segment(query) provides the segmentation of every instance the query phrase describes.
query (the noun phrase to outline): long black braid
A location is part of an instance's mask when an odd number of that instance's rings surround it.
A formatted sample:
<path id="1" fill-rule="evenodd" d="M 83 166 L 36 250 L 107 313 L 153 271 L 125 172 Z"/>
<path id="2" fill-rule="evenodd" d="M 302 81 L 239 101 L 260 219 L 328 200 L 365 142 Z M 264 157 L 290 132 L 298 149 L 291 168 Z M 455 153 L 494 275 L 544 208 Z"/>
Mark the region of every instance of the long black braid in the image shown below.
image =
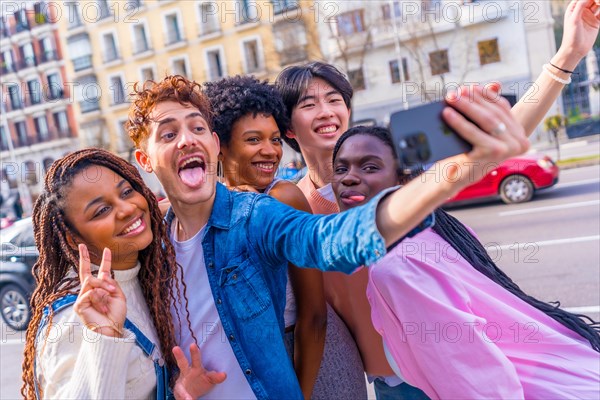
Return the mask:
<path id="1" fill-rule="evenodd" d="M 474 268 L 485 276 L 528 304 L 536 308 L 571 330 L 577 333 L 589 341 L 593 349 L 600 353 L 600 322 L 596 322 L 586 315 L 574 314 L 561 309 L 559 302 L 547 303 L 539 300 L 523 292 L 518 285 L 499 268 L 491 258 L 484 247 L 461 222 L 441 209 L 436 209 L 435 214 L 435 224 L 432 229 L 448 243 Z M 380 127 L 373 127 L 357 126 L 344 133 L 339 139 L 334 149 L 333 156 L 334 161 L 341 145 L 350 137 L 359 134 L 372 136 L 377 138 L 391 148 L 393 156 L 397 159 L 397 153 L 388 130 Z M 401 184 L 415 177 L 415 175 L 407 176 L 399 175 Z"/>

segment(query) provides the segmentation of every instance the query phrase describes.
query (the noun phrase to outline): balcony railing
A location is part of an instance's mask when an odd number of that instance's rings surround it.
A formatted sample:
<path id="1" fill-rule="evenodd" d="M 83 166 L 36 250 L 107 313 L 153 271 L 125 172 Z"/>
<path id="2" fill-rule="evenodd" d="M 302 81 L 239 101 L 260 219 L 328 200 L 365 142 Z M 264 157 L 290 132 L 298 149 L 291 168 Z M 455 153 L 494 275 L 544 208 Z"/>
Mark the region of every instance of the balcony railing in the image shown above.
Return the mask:
<path id="1" fill-rule="evenodd" d="M 84 100 L 79 102 L 81 111 L 82 113 L 86 113 L 96 111 L 100 109 L 99 103 L 99 99 L 95 98 L 97 99 L 90 99 Z"/>
<path id="2" fill-rule="evenodd" d="M 54 87 L 50 87 L 47 94 L 47 100 L 56 100 L 64 98 L 66 98 L 64 90 L 61 88 Z"/>
<path id="3" fill-rule="evenodd" d="M 19 33 L 30 29 L 30 27 L 28 23 L 24 23 L 18 22 L 14 27 L 14 33 Z"/>
<path id="4" fill-rule="evenodd" d="M 23 147 L 28 146 L 30 141 L 27 135 L 25 134 L 24 136 L 20 135 L 18 135 L 17 140 L 17 146 L 15 147 Z"/>
<path id="5" fill-rule="evenodd" d="M 58 60 L 58 55 L 56 51 L 54 50 L 47 50 L 49 51 L 44 51 L 41 55 L 41 62 L 46 62 Z"/>
<path id="6" fill-rule="evenodd" d="M 55 131 L 57 131 L 57 136 L 60 138 L 68 138 L 72 137 L 72 130 L 68 127 L 64 128 L 59 128 Z"/>
<path id="7" fill-rule="evenodd" d="M 41 104 L 42 100 L 42 97 L 39 91 L 39 88 L 38 90 L 32 91 L 30 95 L 29 103 L 30 105 L 34 105 Z"/>
<path id="8" fill-rule="evenodd" d="M 16 72 L 16 67 L 14 64 L 10 64 L 2 63 L 1 70 L 3 75 L 6 74 Z"/>
<path id="9" fill-rule="evenodd" d="M 72 59 L 74 71 L 80 71 L 92 67 L 92 56 L 90 55 L 85 55 L 87 56 L 83 56 Z"/>
<path id="10" fill-rule="evenodd" d="M 30 57 L 27 57 L 23 59 L 22 59 L 17 62 L 18 70 L 27 69 L 25 68 L 33 67 L 37 65 L 37 61 L 34 55 Z"/>

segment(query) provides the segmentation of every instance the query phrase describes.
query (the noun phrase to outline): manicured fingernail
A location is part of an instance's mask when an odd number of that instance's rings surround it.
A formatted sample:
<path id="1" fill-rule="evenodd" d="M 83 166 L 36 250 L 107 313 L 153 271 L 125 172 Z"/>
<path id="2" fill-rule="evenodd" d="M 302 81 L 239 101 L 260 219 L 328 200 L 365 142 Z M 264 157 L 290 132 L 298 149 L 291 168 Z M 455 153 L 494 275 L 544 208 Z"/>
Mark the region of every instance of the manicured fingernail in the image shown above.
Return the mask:
<path id="1" fill-rule="evenodd" d="M 109 284 L 110 285 L 107 285 L 108 290 L 113 291 L 117 290 L 115 289 L 117 288 L 113 285 Z"/>

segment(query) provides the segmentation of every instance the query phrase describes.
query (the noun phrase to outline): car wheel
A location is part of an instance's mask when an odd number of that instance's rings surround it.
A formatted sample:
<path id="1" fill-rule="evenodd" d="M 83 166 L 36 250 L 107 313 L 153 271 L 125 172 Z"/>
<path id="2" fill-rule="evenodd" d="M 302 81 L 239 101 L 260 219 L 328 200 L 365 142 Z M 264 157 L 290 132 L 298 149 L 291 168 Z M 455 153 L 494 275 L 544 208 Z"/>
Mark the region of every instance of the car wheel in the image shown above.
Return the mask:
<path id="1" fill-rule="evenodd" d="M 508 204 L 515 203 L 521 203 L 529 201 L 533 197 L 534 191 L 534 187 L 531 181 L 527 177 L 520 175 L 510 175 L 503 180 L 500 186 L 500 195 L 503 201 Z"/>
<path id="2" fill-rule="evenodd" d="M 3 319 L 9 327 L 15 330 L 23 330 L 27 328 L 31 315 L 29 304 L 28 297 L 24 290 L 14 284 L 7 284 L 0 289 L 0 309 Z"/>

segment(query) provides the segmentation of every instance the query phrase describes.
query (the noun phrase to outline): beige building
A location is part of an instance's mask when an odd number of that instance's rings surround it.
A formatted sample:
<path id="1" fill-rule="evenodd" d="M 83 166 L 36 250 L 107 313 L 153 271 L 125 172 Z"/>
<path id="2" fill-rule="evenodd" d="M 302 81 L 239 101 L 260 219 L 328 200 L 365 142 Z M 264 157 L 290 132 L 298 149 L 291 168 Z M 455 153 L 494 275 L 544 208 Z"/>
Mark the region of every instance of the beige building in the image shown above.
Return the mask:
<path id="1" fill-rule="evenodd" d="M 64 47 L 70 60 L 67 66 L 67 73 L 73 83 L 83 145 L 101 146 L 126 156 L 132 146 L 123 128 L 129 105 L 128 95 L 136 82 L 152 79 L 157 80 L 168 74 L 180 74 L 200 82 L 209 81 L 236 74 L 252 74 L 262 79 L 273 79 L 285 65 L 321 57 L 318 42 L 312 35 L 315 22 L 311 1 L 286 0 L 264 1 L 175 1 L 171 0 L 149 1 L 65 1 L 62 6 L 63 17 L 59 25 Z"/>

